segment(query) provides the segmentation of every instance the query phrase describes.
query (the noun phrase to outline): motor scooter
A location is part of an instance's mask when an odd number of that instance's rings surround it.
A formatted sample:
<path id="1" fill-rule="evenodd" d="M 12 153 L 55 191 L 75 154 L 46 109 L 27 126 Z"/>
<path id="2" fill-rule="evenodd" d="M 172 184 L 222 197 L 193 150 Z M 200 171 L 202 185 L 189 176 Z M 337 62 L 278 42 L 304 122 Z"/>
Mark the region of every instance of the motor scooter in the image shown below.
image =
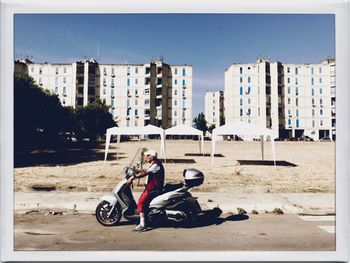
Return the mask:
<path id="1" fill-rule="evenodd" d="M 204 181 L 204 177 L 203 173 L 196 169 L 184 169 L 183 174 L 185 184 L 181 183 L 175 184 L 166 184 L 160 194 L 153 199 L 149 205 L 149 211 L 146 219 L 149 226 L 155 226 L 166 221 L 172 221 L 185 224 L 187 226 L 192 226 L 196 223 L 198 216 L 202 211 L 196 197 L 193 197 L 189 190 L 193 187 L 201 185 Z M 137 210 L 137 206 L 132 191 L 132 185 L 128 184 L 127 179 L 138 173 L 138 166 L 133 166 L 129 165 L 124 168 L 125 178 L 118 183 L 113 190 L 111 195 L 106 195 L 101 197 L 102 201 L 97 206 L 95 213 L 97 221 L 104 226 L 113 226 L 118 225 L 122 217 L 130 221 L 135 223 L 139 221 L 139 214 Z"/>

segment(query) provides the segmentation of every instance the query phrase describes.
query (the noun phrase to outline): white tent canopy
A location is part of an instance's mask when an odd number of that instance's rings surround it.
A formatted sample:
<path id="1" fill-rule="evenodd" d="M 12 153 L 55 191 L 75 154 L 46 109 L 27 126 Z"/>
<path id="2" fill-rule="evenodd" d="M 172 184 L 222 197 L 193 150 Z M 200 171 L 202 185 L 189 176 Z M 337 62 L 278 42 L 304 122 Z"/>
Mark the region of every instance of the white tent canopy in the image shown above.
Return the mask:
<path id="1" fill-rule="evenodd" d="M 199 144 L 199 148 L 201 154 L 203 152 L 204 140 L 203 132 L 190 126 L 184 125 L 179 125 L 166 129 L 165 131 L 165 135 L 193 135 L 198 136 Z"/>
<path id="2" fill-rule="evenodd" d="M 118 156 L 119 154 L 119 147 L 120 139 L 121 135 L 160 135 L 161 139 L 160 147 L 160 151 L 164 158 L 165 158 L 165 154 L 164 131 L 163 129 L 152 125 L 146 125 L 148 126 L 136 127 L 124 127 L 126 128 L 113 127 L 106 130 L 106 139 L 105 152 L 105 156 L 104 160 L 106 161 L 107 159 L 108 151 L 110 143 L 110 139 L 112 135 L 117 135 L 118 151 Z"/>
<path id="3" fill-rule="evenodd" d="M 264 160 L 264 137 L 270 137 L 274 164 L 276 164 L 275 157 L 274 137 L 273 132 L 271 129 L 266 128 L 262 126 L 253 125 L 248 123 L 242 122 L 237 122 L 233 123 L 229 123 L 219 127 L 213 130 L 212 135 L 212 143 L 211 162 L 212 166 L 214 158 L 215 151 L 215 147 L 217 136 L 227 135 L 250 136 L 255 136 L 260 137 L 261 145 L 262 156 L 262 160 Z"/>

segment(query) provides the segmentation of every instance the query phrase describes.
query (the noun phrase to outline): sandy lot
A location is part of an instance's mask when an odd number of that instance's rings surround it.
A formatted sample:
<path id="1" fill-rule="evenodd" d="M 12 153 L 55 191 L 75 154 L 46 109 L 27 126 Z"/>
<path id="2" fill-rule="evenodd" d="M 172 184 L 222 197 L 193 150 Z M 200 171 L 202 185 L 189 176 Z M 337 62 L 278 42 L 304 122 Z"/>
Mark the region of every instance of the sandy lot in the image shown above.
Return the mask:
<path id="1" fill-rule="evenodd" d="M 166 182 L 182 182 L 182 171 L 187 168 L 195 168 L 201 170 L 205 175 L 205 180 L 202 185 L 193 189 L 193 191 L 233 191 L 238 188 L 245 191 L 264 192 L 335 192 L 335 143 L 327 142 L 276 142 L 276 160 L 281 161 L 281 165 L 273 166 L 256 162 L 261 159 L 260 142 L 225 141 L 217 143 L 216 152 L 224 157 L 215 157 L 213 168 L 211 168 L 211 160 L 209 156 L 185 156 L 185 154 L 199 154 L 199 146 L 198 141 L 188 140 L 167 140 L 166 147 L 168 163 L 164 164 L 166 171 Z M 60 155 L 54 152 L 41 153 L 36 163 L 26 165 L 14 169 L 14 183 L 15 191 L 32 191 L 32 186 L 51 187 L 58 191 L 110 191 L 123 176 L 122 168 L 130 162 L 137 149 L 143 147 L 159 151 L 160 147 L 158 140 L 126 142 L 120 144 L 120 159 L 116 159 L 116 144 L 112 144 L 109 157 L 105 164 L 103 160 L 104 148 L 102 147 L 91 152 L 82 151 L 78 149 Z M 273 160 L 269 141 L 265 146 L 265 160 Z M 211 143 L 206 140 L 204 148 L 205 153 L 210 154 Z M 142 190 L 142 180 L 139 186 L 135 185 L 135 190 Z M 54 161 L 45 162 L 50 155 Z M 238 160 L 248 161 L 248 164 L 241 164 Z M 32 153 L 30 157 L 35 156 L 39 153 Z"/>

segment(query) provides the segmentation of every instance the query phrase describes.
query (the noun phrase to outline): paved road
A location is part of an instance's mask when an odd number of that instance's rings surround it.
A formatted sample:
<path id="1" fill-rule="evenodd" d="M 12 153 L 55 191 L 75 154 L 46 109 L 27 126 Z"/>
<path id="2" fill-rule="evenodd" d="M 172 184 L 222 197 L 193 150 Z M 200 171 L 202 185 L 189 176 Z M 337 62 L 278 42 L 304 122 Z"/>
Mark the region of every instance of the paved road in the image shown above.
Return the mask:
<path id="1" fill-rule="evenodd" d="M 300 251 L 330 251 L 335 250 L 334 217 L 330 216 L 321 216 L 303 217 L 292 214 L 277 215 L 273 214 L 241 215 L 224 214 L 217 218 L 206 216 L 201 217 L 197 226 L 193 228 L 184 228 L 171 226 L 158 228 L 142 233 L 133 232 L 134 225 L 122 221 L 122 225 L 114 227 L 104 227 L 98 224 L 93 214 L 59 215 L 33 213 L 24 215 L 15 214 L 15 250 L 33 250 L 58 251 L 67 250 L 71 251 L 112 250 L 120 251 L 131 250 L 168 251 Z"/>

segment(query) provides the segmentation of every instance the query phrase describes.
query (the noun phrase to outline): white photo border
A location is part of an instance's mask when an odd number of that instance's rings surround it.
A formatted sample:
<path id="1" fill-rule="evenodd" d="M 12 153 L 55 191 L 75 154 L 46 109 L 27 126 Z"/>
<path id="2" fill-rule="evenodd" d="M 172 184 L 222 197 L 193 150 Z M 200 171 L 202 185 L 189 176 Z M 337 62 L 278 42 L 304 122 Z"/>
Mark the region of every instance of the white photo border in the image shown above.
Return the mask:
<path id="1" fill-rule="evenodd" d="M 349 121 L 349 13 L 349 0 L 320 0 L 316 1 L 294 0 L 285 0 L 281 1 L 273 0 L 236 0 L 232 1 L 218 0 L 214 1 L 206 0 L 199 1 L 195 0 L 140 0 L 124 1 L 92 0 L 88 1 L 80 0 L 71 1 L 67 0 L 54 1 L 36 0 L 0 0 L 1 59 L 0 70 L 0 131 L 1 147 L 0 162 L 1 204 L 1 261 L 116 261 L 167 261 L 172 258 L 181 261 L 262 261 L 349 261 L 349 255 Z M 336 130 L 337 134 L 336 151 L 336 250 L 328 252 L 317 252 L 295 251 L 291 252 L 271 251 L 258 252 L 252 251 L 210 252 L 142 252 L 122 251 L 108 252 L 96 251 L 69 252 L 65 251 L 59 252 L 23 252 L 14 250 L 13 197 L 14 199 L 13 184 L 13 96 L 14 48 L 14 15 L 23 13 L 138 13 L 252 13 L 287 14 L 291 13 L 304 14 L 335 14 L 336 24 L 336 55 L 337 115 Z"/>

